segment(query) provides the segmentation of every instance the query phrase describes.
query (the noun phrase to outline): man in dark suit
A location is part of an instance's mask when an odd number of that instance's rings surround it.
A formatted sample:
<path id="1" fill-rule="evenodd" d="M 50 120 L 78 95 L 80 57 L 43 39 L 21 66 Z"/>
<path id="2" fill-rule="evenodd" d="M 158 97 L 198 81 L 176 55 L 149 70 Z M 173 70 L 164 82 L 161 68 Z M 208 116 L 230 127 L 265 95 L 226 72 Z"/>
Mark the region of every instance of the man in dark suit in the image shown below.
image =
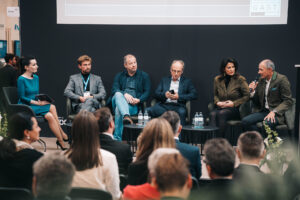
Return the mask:
<path id="1" fill-rule="evenodd" d="M 170 124 L 174 133 L 175 143 L 176 141 L 176 147 L 180 152 L 190 163 L 189 167 L 191 175 L 197 179 L 201 178 L 201 162 L 200 153 L 198 148 L 194 146 L 180 142 L 178 138 L 182 128 L 180 121 L 179 115 L 174 111 L 166 111 L 161 117 L 167 120 Z"/>
<path id="2" fill-rule="evenodd" d="M 75 112 L 78 112 L 83 109 L 88 111 L 93 112 L 100 107 L 100 100 L 105 98 L 106 92 L 100 76 L 95 75 L 90 73 L 91 71 L 91 66 L 92 60 L 88 55 L 84 55 L 79 57 L 77 61 L 79 70 L 80 69 L 81 73 L 70 76 L 69 82 L 64 91 L 64 96 L 70 98 L 72 102 L 72 107 Z"/>
<path id="3" fill-rule="evenodd" d="M 257 132 L 255 131 L 249 131 L 240 135 L 238 139 L 236 151 L 237 155 L 240 160 L 240 164 L 234 171 L 233 178 L 235 179 L 239 179 L 249 175 L 251 176 L 255 175 L 259 176 L 264 174 L 260 171 L 259 166 L 261 159 L 263 159 L 266 153 L 262 136 Z"/>
<path id="4" fill-rule="evenodd" d="M 112 153 L 116 156 L 119 168 L 119 173 L 122 174 L 127 174 L 128 165 L 132 162 L 132 153 L 129 145 L 113 139 L 113 135 L 114 129 L 115 127 L 113 118 L 109 108 L 105 107 L 98 109 L 94 114 L 98 121 L 100 135 L 99 133 L 100 145 L 101 148 L 111 152 Z"/>
<path id="5" fill-rule="evenodd" d="M 202 188 L 200 188 L 199 192 L 195 192 L 190 199 L 199 199 L 199 195 L 203 199 L 233 199 L 233 192 L 232 188 L 233 186 L 232 175 L 234 170 L 235 160 L 235 153 L 233 148 L 226 139 L 222 138 L 215 138 L 207 141 L 204 146 L 204 153 L 205 157 L 204 162 L 205 162 L 207 171 L 209 176 L 213 180 L 209 184 Z"/>
<path id="6" fill-rule="evenodd" d="M 285 75 L 280 74 L 275 71 L 275 65 L 271 60 L 267 59 L 260 62 L 258 74 L 260 75 L 258 82 L 254 82 L 250 83 L 249 87 L 251 91 L 250 96 L 252 98 L 255 112 L 247 116 L 242 119 L 243 128 L 246 130 L 257 130 L 256 123 L 264 121 L 273 129 L 277 124 L 284 124 L 284 114 L 289 108 L 292 104 L 292 99 L 290 87 L 290 83 Z"/>
<path id="7" fill-rule="evenodd" d="M 2 87 L 16 87 L 17 85 L 17 72 L 15 68 L 13 66 L 13 62 L 14 54 L 6 54 L 4 59 L 5 59 L 6 64 L 4 67 L 0 68 L 0 107 L 0 112 L 3 108 L 2 107 L 4 104 L 4 95 L 2 89 Z"/>
<path id="8" fill-rule="evenodd" d="M 190 79 L 185 78 L 182 74 L 184 70 L 184 62 L 181 60 L 174 60 L 171 65 L 170 72 L 171 76 L 163 78 L 160 83 L 158 87 L 155 91 L 155 97 L 159 102 L 152 107 L 146 109 L 151 117 L 158 117 L 164 113 L 165 111 L 172 110 L 178 113 L 180 117 L 181 123 L 183 125 L 185 125 L 186 110 L 185 103 L 188 101 L 193 100 L 197 98 L 197 92 L 195 88 Z"/>

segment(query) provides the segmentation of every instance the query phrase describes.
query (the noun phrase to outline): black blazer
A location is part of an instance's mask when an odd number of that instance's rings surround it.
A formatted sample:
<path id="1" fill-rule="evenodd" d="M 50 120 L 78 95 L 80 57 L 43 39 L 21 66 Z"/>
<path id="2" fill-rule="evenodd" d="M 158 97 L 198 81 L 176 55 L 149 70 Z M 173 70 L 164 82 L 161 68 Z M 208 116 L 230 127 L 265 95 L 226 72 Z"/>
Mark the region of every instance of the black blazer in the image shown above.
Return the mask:
<path id="1" fill-rule="evenodd" d="M 127 174 L 129 165 L 132 161 L 132 153 L 129 145 L 127 144 L 125 144 L 119 141 L 113 140 L 114 139 L 109 136 L 104 134 L 99 134 L 100 145 L 101 149 L 107 150 L 115 155 L 118 163 L 119 171 L 120 174 Z"/>
<path id="2" fill-rule="evenodd" d="M 192 176 L 198 179 L 201 177 L 201 161 L 199 149 L 197 147 L 187 144 L 179 142 L 179 140 L 175 139 L 176 145 L 176 147 L 185 158 L 190 162 L 189 169 Z"/>
<path id="3" fill-rule="evenodd" d="M 185 106 L 186 101 L 188 101 L 196 99 L 198 95 L 196 90 L 190 79 L 186 78 L 183 76 L 181 76 L 179 84 L 178 95 L 179 95 L 178 104 Z M 164 102 L 168 99 L 165 97 L 165 93 L 170 89 L 171 80 L 171 76 L 167 77 L 164 77 L 159 84 L 156 90 L 155 91 L 155 98 L 161 102 L 162 103 L 166 103 Z"/>
<path id="4" fill-rule="evenodd" d="M 38 160 L 43 154 L 33 149 L 24 149 L 15 153 L 15 157 L 9 160 L 0 160 L 0 186 L 3 187 L 16 187 L 25 188 L 31 191 L 32 187 L 32 185 L 33 169 L 32 169 L 34 162 Z"/>

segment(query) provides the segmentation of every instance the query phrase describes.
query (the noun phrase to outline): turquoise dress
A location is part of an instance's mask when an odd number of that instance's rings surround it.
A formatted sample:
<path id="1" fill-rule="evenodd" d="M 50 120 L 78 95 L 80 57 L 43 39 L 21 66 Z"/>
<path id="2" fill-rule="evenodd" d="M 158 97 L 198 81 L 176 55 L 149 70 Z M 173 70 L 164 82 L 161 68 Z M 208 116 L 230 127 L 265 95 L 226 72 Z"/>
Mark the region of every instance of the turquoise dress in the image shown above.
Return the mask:
<path id="1" fill-rule="evenodd" d="M 17 81 L 18 93 L 18 97 L 19 99 L 18 104 L 24 104 L 28 105 L 32 108 L 36 115 L 41 115 L 43 116 L 49 112 L 50 108 L 50 104 L 44 105 L 43 106 L 31 104 L 30 103 L 31 100 L 37 100 L 36 97 L 37 94 L 39 94 L 39 78 L 37 75 L 33 75 L 33 79 L 29 79 L 22 76 L 19 76 L 18 80 Z"/>

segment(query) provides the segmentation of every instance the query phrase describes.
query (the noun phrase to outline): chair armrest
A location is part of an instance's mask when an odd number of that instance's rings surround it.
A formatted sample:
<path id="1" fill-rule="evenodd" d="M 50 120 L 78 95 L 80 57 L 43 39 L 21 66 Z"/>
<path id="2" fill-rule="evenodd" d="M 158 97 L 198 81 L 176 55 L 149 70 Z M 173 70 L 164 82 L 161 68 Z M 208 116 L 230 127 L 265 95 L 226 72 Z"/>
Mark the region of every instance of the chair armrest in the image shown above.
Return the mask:
<path id="1" fill-rule="evenodd" d="M 71 100 L 70 98 L 66 97 L 66 114 L 67 116 L 71 115 L 72 111 Z"/>
<path id="2" fill-rule="evenodd" d="M 26 112 L 32 115 L 32 116 L 36 116 L 34 112 L 30 106 L 22 104 L 10 104 L 9 109 L 9 113 L 12 114 L 20 112 Z"/>

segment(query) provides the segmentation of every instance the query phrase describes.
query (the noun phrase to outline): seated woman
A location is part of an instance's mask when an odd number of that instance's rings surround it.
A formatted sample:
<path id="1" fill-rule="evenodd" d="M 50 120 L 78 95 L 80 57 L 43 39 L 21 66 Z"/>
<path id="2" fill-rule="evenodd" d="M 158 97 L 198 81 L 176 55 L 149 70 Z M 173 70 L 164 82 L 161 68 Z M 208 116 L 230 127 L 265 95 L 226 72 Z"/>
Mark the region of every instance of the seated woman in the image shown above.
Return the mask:
<path id="1" fill-rule="evenodd" d="M 239 111 L 239 106 L 244 103 L 248 101 L 250 96 L 249 89 L 248 85 L 244 77 L 237 73 L 238 67 L 238 63 L 235 59 L 231 58 L 226 58 L 222 60 L 220 68 L 220 74 L 214 78 L 214 103 L 216 107 L 210 114 L 210 125 L 219 126 L 220 132 L 224 137 L 224 133 L 226 128 L 226 121 L 234 119 L 239 119 L 240 116 Z"/>
<path id="2" fill-rule="evenodd" d="M 43 154 L 33 149 L 30 143 L 37 141 L 39 138 L 40 127 L 38 125 L 37 120 L 33 117 L 25 113 L 18 113 L 13 116 L 9 122 L 8 133 L 9 138 L 5 138 L 0 141 L 0 187 L 18 187 L 25 188 L 31 190 L 33 173 L 32 168 L 34 162 L 38 160 Z"/>
<path id="3" fill-rule="evenodd" d="M 71 146 L 69 150 L 65 152 L 65 155 L 72 161 L 76 168 L 75 175 L 73 179 L 72 187 L 86 187 L 91 188 L 102 189 L 107 191 L 111 193 L 114 199 L 118 199 L 121 197 L 121 193 L 119 185 L 120 181 L 119 180 L 118 164 L 115 155 L 107 151 L 100 148 L 98 132 L 98 124 L 96 119 L 93 114 L 85 110 L 81 110 L 76 116 L 73 122 L 71 131 L 72 137 L 72 142 Z"/>
<path id="4" fill-rule="evenodd" d="M 63 141 L 68 141 L 68 136 L 64 132 L 60 126 L 57 114 L 56 107 L 48 102 L 46 101 L 40 101 L 35 98 L 39 93 L 39 77 L 33 73 L 37 72 L 38 67 L 36 59 L 33 57 L 25 57 L 21 59 L 21 63 L 22 75 L 18 77 L 17 83 L 19 100 L 18 104 L 27 104 L 32 108 L 36 115 L 42 115 L 48 122 L 50 128 L 57 138 L 56 144 L 63 150 L 66 150 L 65 145 Z"/>
<path id="5" fill-rule="evenodd" d="M 136 160 L 129 165 L 128 172 L 128 185 L 140 185 L 150 181 L 149 172 L 147 167 L 148 159 L 150 155 L 155 149 L 162 148 L 175 148 L 175 144 L 174 135 L 171 127 L 169 123 L 165 119 L 161 118 L 156 118 L 147 123 L 143 130 L 138 139 L 138 146 L 136 154 Z"/>

